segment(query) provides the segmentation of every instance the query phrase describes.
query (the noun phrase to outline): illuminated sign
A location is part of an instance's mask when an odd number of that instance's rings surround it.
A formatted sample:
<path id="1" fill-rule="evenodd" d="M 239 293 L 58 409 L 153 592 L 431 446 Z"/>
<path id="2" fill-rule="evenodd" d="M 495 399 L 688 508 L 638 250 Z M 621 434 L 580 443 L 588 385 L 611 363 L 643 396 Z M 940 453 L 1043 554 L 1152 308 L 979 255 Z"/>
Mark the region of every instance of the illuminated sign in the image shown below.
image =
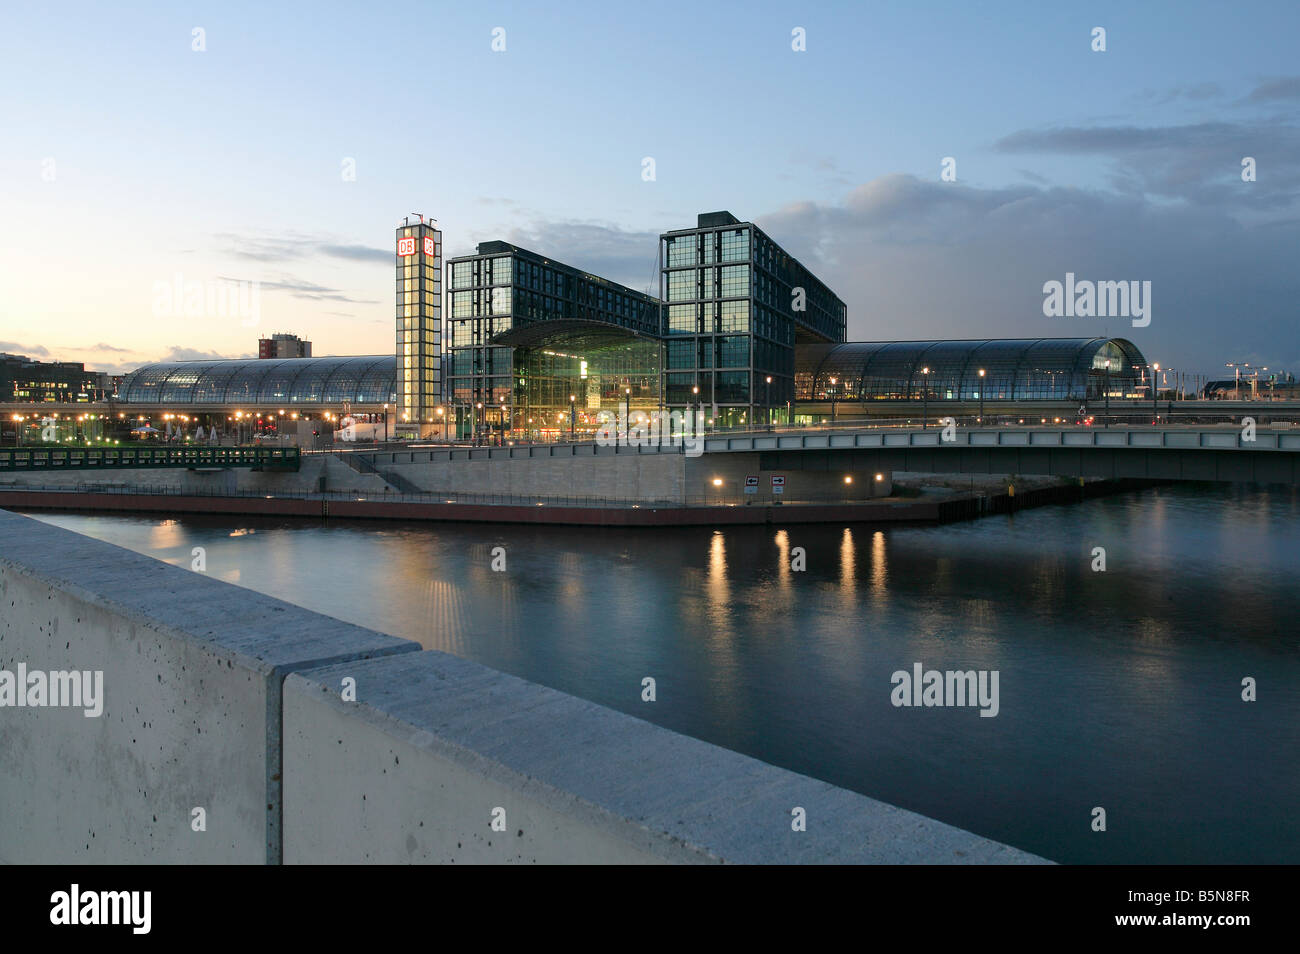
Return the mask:
<path id="1" fill-rule="evenodd" d="M 397 254 L 400 256 L 409 256 L 416 254 L 416 239 L 413 237 L 403 237 L 398 239 Z"/>
<path id="2" fill-rule="evenodd" d="M 423 251 L 426 256 L 434 257 L 435 253 L 435 243 L 434 238 L 430 236 L 426 236 L 423 240 Z"/>

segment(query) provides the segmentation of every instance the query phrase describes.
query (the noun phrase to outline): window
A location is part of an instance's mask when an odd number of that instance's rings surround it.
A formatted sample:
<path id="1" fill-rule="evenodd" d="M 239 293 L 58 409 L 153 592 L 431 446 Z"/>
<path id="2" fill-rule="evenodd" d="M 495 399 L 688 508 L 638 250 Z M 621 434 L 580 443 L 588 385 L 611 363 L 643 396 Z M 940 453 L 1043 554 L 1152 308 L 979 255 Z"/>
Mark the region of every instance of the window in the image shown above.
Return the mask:
<path id="1" fill-rule="evenodd" d="M 693 368 L 694 350 L 694 342 L 690 340 L 676 340 L 667 342 L 667 368 L 672 369 Z"/>
<path id="2" fill-rule="evenodd" d="M 694 333 L 698 331 L 695 305 L 670 305 L 668 309 L 669 313 L 669 334 L 675 334 Z"/>
<path id="3" fill-rule="evenodd" d="M 721 297 L 749 297 L 749 270 L 748 265 L 736 265 L 721 267 Z"/>
<path id="4" fill-rule="evenodd" d="M 470 287 L 473 283 L 472 269 L 473 262 L 455 262 L 452 267 L 452 288 L 461 288 Z"/>
<path id="5" fill-rule="evenodd" d="M 696 273 L 694 269 L 677 272 L 670 272 L 668 276 L 668 298 L 669 302 L 676 301 L 692 300 L 696 298 Z"/>
<path id="6" fill-rule="evenodd" d="M 749 331 L 749 301 L 721 302 L 721 315 L 718 331 L 727 334 Z"/>
<path id="7" fill-rule="evenodd" d="M 473 315 L 473 299 L 474 293 L 470 291 L 452 292 L 452 318 L 466 318 Z"/>
<path id="8" fill-rule="evenodd" d="M 696 264 L 697 235 L 687 235 L 667 239 L 667 264 L 668 268 L 680 266 Z"/>
<path id="9" fill-rule="evenodd" d="M 749 363 L 749 337 L 744 335 L 720 337 L 717 340 L 717 367 L 746 367 Z"/>
<path id="10" fill-rule="evenodd" d="M 492 284 L 497 285 L 510 284 L 512 279 L 511 257 L 504 257 L 492 259 Z"/>
<path id="11" fill-rule="evenodd" d="M 722 241 L 721 262 L 749 261 L 749 233 L 746 228 L 732 231 L 726 231 L 721 234 Z"/>

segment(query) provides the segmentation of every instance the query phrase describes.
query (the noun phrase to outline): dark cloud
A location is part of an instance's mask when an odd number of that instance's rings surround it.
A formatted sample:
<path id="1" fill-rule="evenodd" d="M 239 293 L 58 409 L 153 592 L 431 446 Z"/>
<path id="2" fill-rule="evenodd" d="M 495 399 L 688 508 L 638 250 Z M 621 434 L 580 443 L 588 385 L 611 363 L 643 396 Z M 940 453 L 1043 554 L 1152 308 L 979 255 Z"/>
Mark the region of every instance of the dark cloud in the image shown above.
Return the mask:
<path id="1" fill-rule="evenodd" d="M 1116 193 L 1183 200 L 1196 206 L 1249 210 L 1274 216 L 1300 203 L 1300 126 L 1278 122 L 1207 122 L 1180 126 L 1158 127 L 1122 126 L 1072 127 L 1017 131 L 995 142 L 995 150 L 1010 154 L 1051 154 L 1069 156 L 1093 156 L 1109 160 L 1109 185 Z M 1246 157 L 1255 158 L 1259 168 L 1256 182 L 1241 181 L 1242 161 Z"/>
<path id="2" fill-rule="evenodd" d="M 218 233 L 216 237 L 228 244 L 230 253 L 238 258 L 266 263 L 305 260 L 320 257 L 334 258 L 352 261 L 393 263 L 394 251 L 353 244 L 341 244 L 301 233 L 293 233 L 271 236 Z"/>
<path id="3" fill-rule="evenodd" d="M 281 280 L 257 280 L 256 284 L 261 289 L 285 291 L 295 298 L 318 301 L 336 301 L 357 304 L 378 304 L 378 300 L 368 300 L 351 298 L 337 289 L 289 276 L 282 276 Z M 220 281 L 239 282 L 250 281 L 247 279 L 238 279 L 225 276 L 217 276 Z"/>
<path id="4" fill-rule="evenodd" d="M 512 229 L 504 236 L 504 240 L 642 292 L 658 293 L 659 281 L 656 261 L 659 232 L 632 232 L 595 224 L 570 222 L 549 222 Z"/>
<path id="5" fill-rule="evenodd" d="M 1293 260 L 1300 243 L 1300 220 L 1245 225 L 1219 208 L 1150 201 L 1142 196 L 1076 189 L 1017 186 L 991 190 L 891 174 L 858 187 L 839 204 L 797 203 L 756 219 L 760 226 L 830 285 L 848 304 L 850 340 L 1118 335 L 1132 339 L 1153 358 L 1175 367 L 1211 372 L 1229 360 L 1256 360 L 1275 367 L 1300 368 L 1300 336 L 1294 332 L 1294 306 L 1300 287 Z M 1153 318 L 1149 328 L 1133 328 L 1127 319 L 1050 319 L 1042 314 L 1044 281 L 1063 280 L 1068 270 L 1081 279 L 1152 281 Z"/>
<path id="6" fill-rule="evenodd" d="M 1263 83 L 1258 86 L 1246 97 L 1246 101 L 1251 103 L 1270 102 L 1278 100 L 1287 100 L 1300 99 L 1300 76 L 1293 76 L 1274 79 Z"/>
<path id="7" fill-rule="evenodd" d="M 393 265 L 395 253 L 392 249 L 385 250 L 361 245 L 337 245 L 323 244 L 317 247 L 322 255 L 347 260 L 369 262 L 378 262 L 389 265 Z"/>
<path id="8" fill-rule="evenodd" d="M 50 354 L 49 350 L 42 346 L 38 345 L 24 345 L 18 342 L 6 341 L 0 341 L 0 352 L 25 355 L 29 356 L 48 357 Z"/>

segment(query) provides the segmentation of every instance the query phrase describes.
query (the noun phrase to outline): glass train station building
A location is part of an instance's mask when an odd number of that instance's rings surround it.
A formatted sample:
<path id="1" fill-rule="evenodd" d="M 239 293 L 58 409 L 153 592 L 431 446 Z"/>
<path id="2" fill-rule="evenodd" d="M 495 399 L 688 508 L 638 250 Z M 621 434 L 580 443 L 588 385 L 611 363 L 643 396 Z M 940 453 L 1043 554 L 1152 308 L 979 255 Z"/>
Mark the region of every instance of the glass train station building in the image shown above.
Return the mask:
<path id="1" fill-rule="evenodd" d="M 392 355 L 292 359 L 172 362 L 147 365 L 126 376 L 118 396 L 125 405 L 216 414 L 290 413 L 306 417 L 357 414 L 393 416 L 391 433 L 412 438 L 547 439 L 594 433 L 602 413 L 699 409 L 714 428 L 823 421 L 837 407 L 840 418 L 885 414 L 904 416 L 913 402 L 946 405 L 949 413 L 973 413 L 973 405 L 1073 404 L 1150 397 L 1151 367 L 1135 345 L 1120 338 L 846 342 L 847 306 L 833 291 L 757 226 L 725 212 L 701 213 L 695 227 L 664 232 L 659 239 L 657 296 L 630 288 L 504 241 L 481 242 L 473 253 L 442 262 L 442 233 L 423 219 L 403 223 L 396 231 L 396 348 Z"/>

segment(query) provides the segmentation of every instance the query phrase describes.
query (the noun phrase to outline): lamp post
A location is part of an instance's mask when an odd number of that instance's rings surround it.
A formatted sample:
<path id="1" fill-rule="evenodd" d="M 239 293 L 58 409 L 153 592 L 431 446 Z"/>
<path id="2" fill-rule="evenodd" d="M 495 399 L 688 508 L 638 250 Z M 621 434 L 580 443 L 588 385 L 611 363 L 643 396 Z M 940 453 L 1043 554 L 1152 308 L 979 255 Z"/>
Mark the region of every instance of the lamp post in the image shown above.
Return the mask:
<path id="1" fill-rule="evenodd" d="M 1158 363 L 1150 364 L 1152 400 L 1153 398 L 1153 427 L 1158 423 L 1158 409 L 1157 404 L 1158 398 L 1157 377 L 1160 367 Z"/>
<path id="2" fill-rule="evenodd" d="M 923 384 L 923 429 L 928 428 L 928 375 L 931 370 L 927 367 L 922 368 Z"/>
<path id="3" fill-rule="evenodd" d="M 1105 391 L 1105 427 L 1109 428 L 1109 401 L 1111 386 L 1110 370 L 1111 368 L 1111 361 L 1108 357 L 1105 361 L 1106 376 Z"/>
<path id="4" fill-rule="evenodd" d="M 766 376 L 765 409 L 765 418 L 766 428 L 769 432 L 772 429 L 771 424 L 771 413 L 770 390 L 770 386 L 772 382 L 772 376 Z"/>
<path id="5" fill-rule="evenodd" d="M 835 420 L 835 386 L 837 383 L 837 377 L 831 377 L 830 380 L 831 387 L 830 391 L 831 399 L 831 423 L 834 424 Z"/>
<path id="6" fill-rule="evenodd" d="M 506 434 L 508 429 L 508 423 L 506 403 L 505 398 L 500 401 L 501 419 L 501 429 L 500 446 L 504 446 L 506 438 Z"/>
<path id="7" fill-rule="evenodd" d="M 388 422 L 387 417 L 388 409 L 388 405 L 386 402 L 383 406 L 383 412 L 385 431 L 385 442 L 388 442 Z"/>
<path id="8" fill-rule="evenodd" d="M 571 394 L 569 398 L 571 403 L 570 420 L 570 437 L 571 443 L 575 438 L 576 416 L 576 395 Z"/>
<path id="9" fill-rule="evenodd" d="M 702 416 L 702 408 L 699 401 L 699 387 L 696 383 L 692 389 L 695 405 L 694 414 L 692 422 L 692 437 L 696 437 L 704 430 L 700 425 L 700 419 Z"/>
<path id="10" fill-rule="evenodd" d="M 476 403 L 473 417 L 474 443 L 477 446 L 482 438 L 482 433 L 479 421 L 479 411 L 483 411 L 484 406 L 482 401 Z M 483 416 L 485 421 L 485 410 Z"/>
<path id="11" fill-rule="evenodd" d="M 624 446 L 631 446 L 630 441 L 631 420 L 630 415 L 630 399 L 631 391 L 630 387 L 625 387 L 625 412 L 624 435 Z"/>
<path id="12" fill-rule="evenodd" d="M 440 405 L 436 410 L 438 417 L 442 419 L 444 434 L 444 442 L 447 442 L 447 421 L 445 413 L 445 409 Z"/>
<path id="13" fill-rule="evenodd" d="M 984 380 L 986 373 L 985 369 L 980 368 L 978 372 L 980 380 L 980 389 L 979 396 L 980 402 L 979 423 L 982 424 L 984 405 Z"/>

